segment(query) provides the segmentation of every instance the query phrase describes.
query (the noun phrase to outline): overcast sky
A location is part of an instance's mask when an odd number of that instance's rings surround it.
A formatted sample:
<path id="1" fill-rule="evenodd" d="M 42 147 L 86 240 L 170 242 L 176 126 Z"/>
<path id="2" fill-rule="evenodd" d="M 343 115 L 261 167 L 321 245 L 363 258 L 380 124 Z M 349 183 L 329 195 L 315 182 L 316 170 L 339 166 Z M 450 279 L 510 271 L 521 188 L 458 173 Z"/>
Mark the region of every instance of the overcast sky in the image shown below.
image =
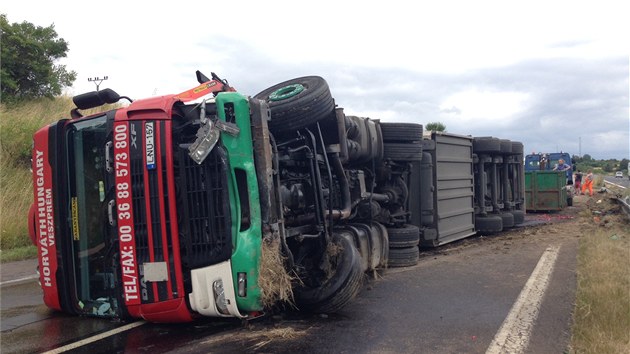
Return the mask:
<path id="1" fill-rule="evenodd" d="M 79 94 L 97 88 L 88 78 L 109 76 L 101 85 L 133 98 L 181 92 L 197 84 L 194 73 L 197 68 L 209 76 L 211 71 L 228 80 L 238 91 L 252 96 L 272 85 L 295 77 L 317 75 L 326 79 L 337 104 L 350 114 L 388 121 L 427 123 L 442 122 L 450 133 L 477 136 L 491 136 L 523 142 L 526 152 L 552 152 L 561 150 L 575 155 L 588 154 L 597 159 L 630 157 L 629 79 L 630 27 L 627 8 L 623 1 L 409 1 L 218 1 L 56 1 L 4 1 L 1 11 L 6 14 L 10 23 L 25 21 L 42 26 L 54 25 L 59 36 L 69 42 L 68 58 L 60 62 L 79 75 L 69 94 Z"/>

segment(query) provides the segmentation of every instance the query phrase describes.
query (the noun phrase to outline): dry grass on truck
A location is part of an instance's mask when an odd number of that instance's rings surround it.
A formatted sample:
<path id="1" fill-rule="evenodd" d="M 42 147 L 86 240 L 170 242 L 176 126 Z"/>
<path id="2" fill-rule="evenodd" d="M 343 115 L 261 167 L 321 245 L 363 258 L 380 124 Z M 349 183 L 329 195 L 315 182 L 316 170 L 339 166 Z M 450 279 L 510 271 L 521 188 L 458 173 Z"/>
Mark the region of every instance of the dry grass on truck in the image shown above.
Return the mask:
<path id="1" fill-rule="evenodd" d="M 285 261 L 280 250 L 280 243 L 278 239 L 273 240 L 263 239 L 261 253 L 259 281 L 259 285 L 261 289 L 262 297 L 261 301 L 264 308 L 269 308 L 273 306 L 278 302 L 285 303 L 290 306 L 295 307 L 292 289 L 292 282 L 296 280 L 286 270 L 284 266 Z"/>

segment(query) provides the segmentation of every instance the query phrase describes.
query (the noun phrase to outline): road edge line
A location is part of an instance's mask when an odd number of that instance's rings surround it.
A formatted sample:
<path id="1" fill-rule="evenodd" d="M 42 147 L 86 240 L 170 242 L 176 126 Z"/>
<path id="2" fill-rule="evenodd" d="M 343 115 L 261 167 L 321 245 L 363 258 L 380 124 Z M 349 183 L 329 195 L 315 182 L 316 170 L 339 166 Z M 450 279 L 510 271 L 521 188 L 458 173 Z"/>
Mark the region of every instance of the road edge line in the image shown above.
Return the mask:
<path id="1" fill-rule="evenodd" d="M 116 328 L 106 332 L 84 339 L 70 344 L 47 351 L 41 354 L 53 354 L 62 353 L 97 341 L 116 334 L 138 327 L 147 323 L 146 321 L 139 321 L 131 323 L 124 326 Z"/>
<path id="2" fill-rule="evenodd" d="M 9 280 L 2 282 L 0 282 L 0 287 L 7 285 L 18 283 L 25 282 L 32 280 L 35 280 L 39 278 L 39 276 L 35 274 L 36 275 L 33 275 L 17 279 Z"/>
<path id="3" fill-rule="evenodd" d="M 533 326 L 539 312 L 542 301 L 550 280 L 560 248 L 559 246 L 550 246 L 544 252 L 535 268 L 509 313 L 488 348 L 485 354 L 514 353 L 523 353 L 528 345 Z"/>
<path id="4" fill-rule="evenodd" d="M 621 185 L 617 184 L 616 183 L 605 180 L 604 179 L 604 183 L 608 183 L 613 185 L 617 187 L 619 187 L 623 189 L 626 189 L 626 187 Z"/>

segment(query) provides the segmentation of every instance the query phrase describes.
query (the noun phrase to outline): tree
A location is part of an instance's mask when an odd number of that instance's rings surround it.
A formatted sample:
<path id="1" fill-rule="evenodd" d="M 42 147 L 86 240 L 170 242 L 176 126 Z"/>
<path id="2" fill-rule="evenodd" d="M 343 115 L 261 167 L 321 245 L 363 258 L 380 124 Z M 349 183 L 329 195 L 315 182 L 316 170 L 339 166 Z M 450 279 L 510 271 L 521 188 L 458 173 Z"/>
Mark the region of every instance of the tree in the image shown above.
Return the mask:
<path id="1" fill-rule="evenodd" d="M 584 154 L 582 158 L 582 160 L 586 162 L 587 161 L 591 161 L 592 159 L 592 157 L 588 154 Z"/>
<path id="2" fill-rule="evenodd" d="M 426 124 L 425 129 L 428 131 L 435 131 L 444 132 L 446 131 L 446 127 L 443 123 L 439 122 L 433 122 Z"/>
<path id="3" fill-rule="evenodd" d="M 15 23 L 9 24 L 5 14 L 0 14 L 0 34 L 2 38 L 1 55 L 1 99 L 3 103 L 11 103 L 41 97 L 53 97 L 61 94 L 63 88 L 71 85 L 76 78 L 76 72 L 67 70 L 65 65 L 56 64 L 57 60 L 66 56 L 68 49 L 68 42 L 58 37 L 53 24 L 47 27 L 36 26 L 29 22 Z"/>
<path id="4" fill-rule="evenodd" d="M 574 164 L 578 164 L 578 163 L 582 162 L 582 158 L 576 155 L 572 155 L 572 161 Z"/>
<path id="5" fill-rule="evenodd" d="M 611 163 L 607 162 L 605 162 L 602 167 L 603 171 L 606 172 L 612 172 L 613 170 L 613 165 Z"/>

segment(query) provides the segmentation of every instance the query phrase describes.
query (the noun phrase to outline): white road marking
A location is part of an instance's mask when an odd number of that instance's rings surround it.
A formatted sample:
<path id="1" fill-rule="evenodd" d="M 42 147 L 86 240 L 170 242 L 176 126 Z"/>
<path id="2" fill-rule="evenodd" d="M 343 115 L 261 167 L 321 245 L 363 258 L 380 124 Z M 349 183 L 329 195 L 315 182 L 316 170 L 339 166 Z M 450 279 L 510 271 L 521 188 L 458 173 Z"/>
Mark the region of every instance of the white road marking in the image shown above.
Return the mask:
<path id="1" fill-rule="evenodd" d="M 77 342 L 73 343 L 42 353 L 43 354 L 54 354 L 61 353 L 78 348 L 80 347 L 117 334 L 138 327 L 147 323 L 146 321 L 138 321 L 126 325 L 82 340 Z"/>
<path id="2" fill-rule="evenodd" d="M 517 300 L 487 350 L 485 354 L 512 353 L 523 353 L 527 347 L 532 329 L 539 312 L 543 297 L 548 285 L 559 251 L 559 246 L 551 246 L 545 250 L 538 263 L 520 294 Z"/>
<path id="3" fill-rule="evenodd" d="M 608 183 L 621 188 L 626 189 L 626 187 L 612 182 L 605 180 L 604 179 L 604 183 Z"/>
<path id="4" fill-rule="evenodd" d="M 34 274 L 36 275 L 33 275 L 17 279 L 0 282 L 0 286 L 3 286 L 11 284 L 23 282 L 36 279 L 38 278 L 38 275 Z"/>

